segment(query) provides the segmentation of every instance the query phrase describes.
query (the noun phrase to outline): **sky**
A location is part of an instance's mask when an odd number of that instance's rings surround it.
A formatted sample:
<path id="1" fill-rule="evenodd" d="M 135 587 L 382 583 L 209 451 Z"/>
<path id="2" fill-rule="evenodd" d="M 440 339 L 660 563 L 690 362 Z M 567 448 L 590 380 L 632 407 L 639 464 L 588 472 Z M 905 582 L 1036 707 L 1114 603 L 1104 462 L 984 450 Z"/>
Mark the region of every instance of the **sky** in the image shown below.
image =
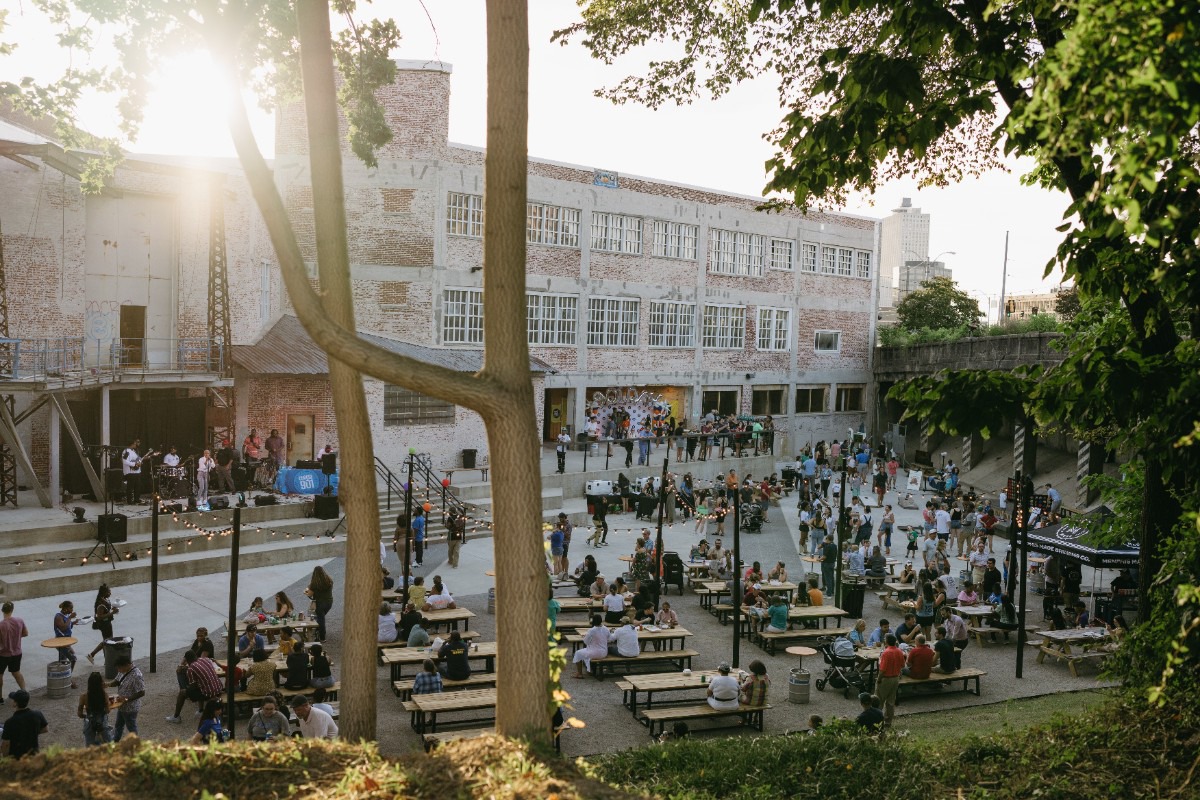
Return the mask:
<path id="1" fill-rule="evenodd" d="M 532 0 L 530 7 L 530 116 L 529 149 L 531 156 L 759 197 L 767 179 L 763 164 L 773 153 L 761 136 L 782 118 L 771 76 L 739 86 L 718 101 L 701 98 L 689 106 L 652 109 L 634 105 L 617 105 L 594 96 L 593 90 L 614 83 L 643 64 L 645 55 L 610 66 L 594 60 L 577 41 L 566 46 L 550 43 L 551 32 L 577 20 L 578 8 L 567 0 Z M 906 197 L 931 216 L 930 257 L 947 263 L 961 286 L 994 311 L 1001 290 L 1006 230 L 1009 234 L 1007 294 L 1048 291 L 1059 279 L 1041 277 L 1062 236 L 1056 231 L 1068 202 L 1064 195 L 1020 184 L 1022 165 L 1014 163 L 1012 172 L 996 172 L 943 189 L 918 189 L 914 181 L 888 182 L 874 197 L 857 199 L 844 210 L 882 219 Z M 440 60 L 452 64 L 450 137 L 453 142 L 482 146 L 485 141 L 485 17 L 483 0 L 394 0 L 361 7 L 372 13 L 391 13 L 404 35 L 396 59 Z M 211 61 L 202 53 L 183 53 L 174 62 L 163 64 L 139 137 L 128 149 L 136 152 L 231 156 L 235 154 L 225 126 L 224 107 Z M 65 59 L 27 1 L 0 0 L 0 8 L 10 10 L 3 39 L 19 43 L 11 57 L 0 57 L 0 76 L 49 75 Z M 98 99 L 83 106 L 83 126 L 99 134 L 116 132 L 111 100 Z M 271 156 L 271 116 L 252 106 L 260 147 Z"/>

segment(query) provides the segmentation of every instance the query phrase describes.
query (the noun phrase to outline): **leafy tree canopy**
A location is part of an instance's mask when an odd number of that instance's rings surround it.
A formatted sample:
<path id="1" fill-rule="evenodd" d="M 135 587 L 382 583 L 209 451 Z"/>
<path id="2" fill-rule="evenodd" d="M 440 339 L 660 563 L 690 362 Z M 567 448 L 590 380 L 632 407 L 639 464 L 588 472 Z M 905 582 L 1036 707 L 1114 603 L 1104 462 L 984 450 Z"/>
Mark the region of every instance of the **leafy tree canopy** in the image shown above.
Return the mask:
<path id="1" fill-rule="evenodd" d="M 918 290 L 910 292 L 897 306 L 896 311 L 900 326 L 908 331 L 913 332 L 923 329 L 954 329 L 964 326 L 977 326 L 982 315 L 978 302 L 959 287 L 950 277 L 936 277 L 922 281 Z"/>

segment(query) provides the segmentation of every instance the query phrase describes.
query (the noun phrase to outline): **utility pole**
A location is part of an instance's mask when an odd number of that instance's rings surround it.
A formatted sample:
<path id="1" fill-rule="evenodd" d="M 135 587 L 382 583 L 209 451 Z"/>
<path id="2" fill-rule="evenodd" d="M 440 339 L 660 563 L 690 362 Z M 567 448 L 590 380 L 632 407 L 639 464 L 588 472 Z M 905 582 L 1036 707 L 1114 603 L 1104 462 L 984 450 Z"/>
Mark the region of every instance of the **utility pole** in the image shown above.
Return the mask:
<path id="1" fill-rule="evenodd" d="M 1002 282 L 998 312 L 997 324 L 1002 324 L 1004 320 L 1007 269 L 1007 265 L 1009 241 L 1009 231 L 1006 231 L 1005 239 L 1004 256 L 1002 272 Z"/>
<path id="2" fill-rule="evenodd" d="M 405 512 L 406 528 L 404 552 L 402 567 L 403 588 L 401 613 L 403 614 L 407 607 L 409 600 L 409 591 L 411 583 L 411 556 L 410 551 L 412 539 L 412 501 L 413 471 L 415 455 L 415 448 L 409 448 L 408 460 L 407 481 L 405 485 Z"/>

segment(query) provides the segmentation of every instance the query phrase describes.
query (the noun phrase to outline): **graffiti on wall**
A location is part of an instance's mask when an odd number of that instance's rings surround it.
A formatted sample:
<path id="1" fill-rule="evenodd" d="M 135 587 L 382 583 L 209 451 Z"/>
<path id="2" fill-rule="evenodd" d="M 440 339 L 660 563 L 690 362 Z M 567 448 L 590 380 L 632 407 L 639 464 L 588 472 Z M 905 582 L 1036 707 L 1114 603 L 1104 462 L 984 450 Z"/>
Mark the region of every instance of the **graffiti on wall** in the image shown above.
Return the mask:
<path id="1" fill-rule="evenodd" d="M 121 303 L 116 301 L 87 301 L 85 308 L 84 336 L 90 339 L 105 340 L 115 339 L 119 334 L 120 314 Z"/>
<path id="2" fill-rule="evenodd" d="M 612 430 L 619 438 L 657 435 L 661 435 L 665 425 L 672 415 L 672 405 L 660 394 L 655 394 L 630 388 L 621 389 L 611 388 L 604 392 L 595 392 L 587 410 L 588 421 L 597 423 L 602 431 Z M 610 419 L 613 423 L 610 429 Z"/>

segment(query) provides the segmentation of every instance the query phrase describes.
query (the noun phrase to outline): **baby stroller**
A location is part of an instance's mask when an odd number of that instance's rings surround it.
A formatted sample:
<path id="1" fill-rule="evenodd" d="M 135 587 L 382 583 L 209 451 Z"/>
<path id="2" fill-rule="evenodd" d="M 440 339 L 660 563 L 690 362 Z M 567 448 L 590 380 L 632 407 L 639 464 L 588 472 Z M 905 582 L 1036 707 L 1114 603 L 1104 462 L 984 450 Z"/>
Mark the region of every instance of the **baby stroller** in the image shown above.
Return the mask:
<path id="1" fill-rule="evenodd" d="M 818 639 L 817 646 L 827 666 L 822 677 L 816 679 L 816 688 L 823 692 L 827 684 L 836 689 L 841 689 L 846 699 L 868 689 L 868 677 L 857 670 L 857 660 L 853 655 L 843 656 L 837 655 L 834 650 L 835 638 Z"/>
<path id="2" fill-rule="evenodd" d="M 764 521 L 764 516 L 760 508 L 755 502 L 747 506 L 744 511 L 741 518 L 741 527 L 743 532 L 752 533 L 761 533 L 762 528 Z"/>

